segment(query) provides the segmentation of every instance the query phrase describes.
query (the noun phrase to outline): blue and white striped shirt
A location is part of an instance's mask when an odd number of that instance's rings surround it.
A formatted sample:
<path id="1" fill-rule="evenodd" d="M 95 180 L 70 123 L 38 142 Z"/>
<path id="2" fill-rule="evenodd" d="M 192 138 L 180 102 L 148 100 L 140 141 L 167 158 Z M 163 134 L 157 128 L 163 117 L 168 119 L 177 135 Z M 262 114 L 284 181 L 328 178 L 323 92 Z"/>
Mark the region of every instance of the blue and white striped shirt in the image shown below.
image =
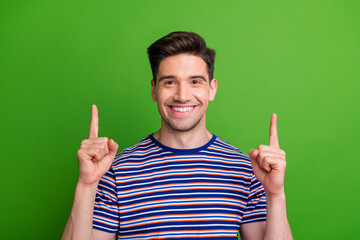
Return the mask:
<path id="1" fill-rule="evenodd" d="M 201 238 L 205 240 L 226 239 L 237 239 L 237 233 L 241 224 L 266 220 L 266 201 L 263 187 L 253 173 L 249 157 L 238 149 L 214 135 L 210 141 L 202 147 L 194 149 L 173 149 L 163 145 L 150 135 L 132 147 L 124 150 L 116 156 L 110 169 L 102 178 L 99 184 L 96 196 L 93 221 L 93 228 L 112 233 L 119 233 L 120 240 L 135 239 L 147 240 L 154 239 L 196 239 Z"/>

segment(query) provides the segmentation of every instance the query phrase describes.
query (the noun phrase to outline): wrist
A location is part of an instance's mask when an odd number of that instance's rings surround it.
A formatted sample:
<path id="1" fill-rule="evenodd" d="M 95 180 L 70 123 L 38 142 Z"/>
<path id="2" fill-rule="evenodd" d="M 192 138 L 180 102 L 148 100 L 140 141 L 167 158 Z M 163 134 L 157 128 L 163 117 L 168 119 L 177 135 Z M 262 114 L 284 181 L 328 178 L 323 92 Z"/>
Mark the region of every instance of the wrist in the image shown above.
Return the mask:
<path id="1" fill-rule="evenodd" d="M 280 192 L 275 194 L 271 193 L 269 193 L 265 191 L 266 198 L 268 202 L 271 201 L 284 201 L 286 200 L 285 191 L 283 190 Z"/>
<path id="2" fill-rule="evenodd" d="M 89 204 L 93 204 L 93 202 L 94 202 L 97 190 L 97 185 L 93 184 L 94 185 L 87 185 L 80 182 L 79 181 L 76 185 L 75 190 L 75 200 L 81 202 L 81 205 L 86 206 Z"/>
<path id="3" fill-rule="evenodd" d="M 98 186 L 99 182 L 100 181 L 97 181 L 91 184 L 88 184 L 84 183 L 79 179 L 76 185 L 76 189 L 78 190 L 87 191 L 94 191 L 95 189 L 95 192 Z"/>

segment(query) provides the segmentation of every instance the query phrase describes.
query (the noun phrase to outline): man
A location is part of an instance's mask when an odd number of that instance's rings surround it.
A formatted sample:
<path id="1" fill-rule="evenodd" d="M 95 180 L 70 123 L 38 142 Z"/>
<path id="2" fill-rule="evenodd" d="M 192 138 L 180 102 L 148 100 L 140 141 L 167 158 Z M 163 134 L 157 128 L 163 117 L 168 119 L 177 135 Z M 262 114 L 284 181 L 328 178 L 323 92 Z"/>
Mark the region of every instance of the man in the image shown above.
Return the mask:
<path id="1" fill-rule="evenodd" d="M 83 141 L 78 152 L 79 166 L 79 175 L 73 207 L 63 235 L 63 239 L 115 239 L 118 233 L 120 239 L 236 239 L 239 228 L 242 239 L 292 239 L 286 211 L 284 187 L 285 165 L 285 152 L 279 148 L 276 114 L 271 116 L 269 145 L 261 145 L 249 152 L 250 158 L 233 146 L 206 130 L 206 111 L 209 101 L 213 101 L 217 91 L 217 80 L 213 78 L 215 52 L 207 47 L 205 41 L 197 34 L 190 32 L 174 32 L 158 40 L 148 48 L 148 52 L 153 74 L 151 85 L 152 100 L 156 101 L 161 118 L 161 127 L 157 132 L 146 137 L 137 144 L 116 155 L 118 145 L 112 140 L 98 136 L 98 111 L 95 105 L 92 106 L 92 114 L 88 139 Z"/>

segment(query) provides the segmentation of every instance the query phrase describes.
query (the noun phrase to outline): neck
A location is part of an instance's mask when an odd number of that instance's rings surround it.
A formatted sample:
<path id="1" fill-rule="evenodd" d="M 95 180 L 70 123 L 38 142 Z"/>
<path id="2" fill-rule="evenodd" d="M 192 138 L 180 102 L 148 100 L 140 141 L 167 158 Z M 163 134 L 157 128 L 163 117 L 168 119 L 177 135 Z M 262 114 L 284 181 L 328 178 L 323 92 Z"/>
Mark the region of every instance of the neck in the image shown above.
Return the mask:
<path id="1" fill-rule="evenodd" d="M 205 126 L 202 127 L 198 126 L 188 131 L 176 131 L 163 126 L 153 135 L 155 139 L 164 145 L 171 148 L 180 149 L 191 149 L 200 147 L 204 145 L 212 138 L 212 134 L 207 130 Z"/>

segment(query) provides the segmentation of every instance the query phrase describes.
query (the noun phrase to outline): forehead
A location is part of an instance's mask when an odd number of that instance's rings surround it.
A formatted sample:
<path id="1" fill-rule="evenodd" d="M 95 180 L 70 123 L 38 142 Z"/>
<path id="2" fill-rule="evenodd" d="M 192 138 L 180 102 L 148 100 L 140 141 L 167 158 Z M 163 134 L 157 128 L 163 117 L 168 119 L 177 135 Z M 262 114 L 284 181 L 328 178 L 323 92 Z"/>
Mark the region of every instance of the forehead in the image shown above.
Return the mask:
<path id="1" fill-rule="evenodd" d="M 194 55 L 186 54 L 179 54 L 177 55 L 171 56 L 164 59 L 160 62 L 158 72 L 157 79 L 164 75 L 173 75 L 180 78 L 183 77 L 187 77 L 193 75 L 202 75 L 207 78 L 207 67 L 205 61 L 200 57 Z"/>

